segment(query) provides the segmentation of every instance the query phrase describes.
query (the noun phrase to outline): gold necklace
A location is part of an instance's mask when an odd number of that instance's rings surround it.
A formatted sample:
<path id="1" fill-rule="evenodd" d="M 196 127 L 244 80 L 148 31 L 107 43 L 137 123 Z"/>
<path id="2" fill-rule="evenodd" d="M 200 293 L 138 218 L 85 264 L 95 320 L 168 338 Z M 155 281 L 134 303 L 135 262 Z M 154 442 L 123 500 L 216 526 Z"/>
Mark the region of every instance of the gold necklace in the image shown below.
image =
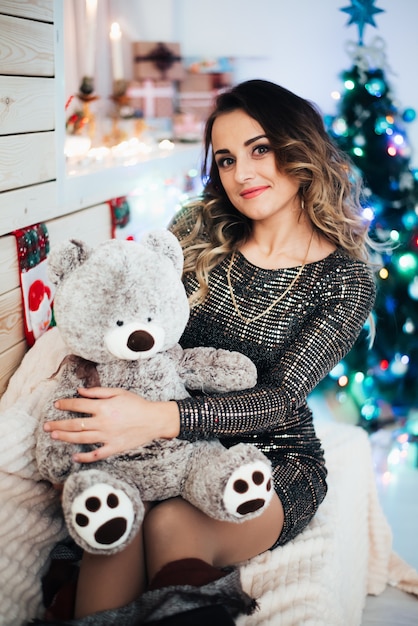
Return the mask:
<path id="1" fill-rule="evenodd" d="M 312 229 L 312 231 L 305 257 L 301 266 L 297 273 L 287 288 L 263 311 L 252 318 L 249 319 L 244 317 L 241 313 L 238 307 L 231 282 L 231 271 L 235 258 L 235 250 L 232 254 L 230 262 L 227 271 L 227 281 L 231 298 L 235 311 L 244 323 L 249 324 L 259 319 L 264 316 L 276 306 L 289 292 L 296 283 L 301 275 L 303 270 L 306 265 L 312 241 L 314 232 Z"/>

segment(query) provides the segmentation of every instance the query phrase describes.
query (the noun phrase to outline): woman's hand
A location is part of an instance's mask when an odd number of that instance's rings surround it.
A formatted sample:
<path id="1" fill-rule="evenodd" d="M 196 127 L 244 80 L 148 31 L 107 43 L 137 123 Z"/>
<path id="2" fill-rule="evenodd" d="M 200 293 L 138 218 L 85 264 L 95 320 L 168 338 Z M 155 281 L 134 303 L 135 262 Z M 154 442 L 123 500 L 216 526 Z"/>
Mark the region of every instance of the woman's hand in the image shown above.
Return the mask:
<path id="1" fill-rule="evenodd" d="M 51 433 L 51 438 L 75 444 L 103 444 L 90 452 L 73 454 L 76 462 L 87 463 L 103 459 L 116 454 L 126 452 L 159 438 L 173 438 L 179 434 L 179 414 L 176 402 L 151 402 L 131 392 L 117 388 L 105 388 L 96 387 L 77 389 L 82 398 L 59 399 L 55 403 L 55 407 L 61 410 L 92 415 L 89 417 L 84 417 L 45 422 L 44 430 Z"/>

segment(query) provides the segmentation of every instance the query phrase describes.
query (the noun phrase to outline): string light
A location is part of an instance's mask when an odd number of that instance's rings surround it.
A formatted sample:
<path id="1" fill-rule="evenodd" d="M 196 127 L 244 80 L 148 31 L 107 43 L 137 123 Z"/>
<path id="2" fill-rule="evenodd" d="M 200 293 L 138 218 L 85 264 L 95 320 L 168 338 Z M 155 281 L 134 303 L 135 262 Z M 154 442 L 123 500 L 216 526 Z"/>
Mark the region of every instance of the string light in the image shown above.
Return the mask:
<path id="1" fill-rule="evenodd" d="M 411 318 L 407 318 L 402 328 L 403 332 L 407 333 L 405 334 L 410 334 L 412 335 L 415 331 L 415 325 L 412 319 Z"/>
<path id="2" fill-rule="evenodd" d="M 407 274 L 411 273 L 415 273 L 417 269 L 417 259 L 414 254 L 410 252 L 405 253 L 400 255 L 397 259 L 397 264 L 401 272 Z"/>
<path id="3" fill-rule="evenodd" d="M 409 362 L 409 357 L 406 355 L 396 354 L 393 360 L 390 364 L 390 371 L 394 376 L 401 377 L 405 374 L 408 368 Z"/>
<path id="4" fill-rule="evenodd" d="M 412 300 L 418 300 L 418 277 L 415 277 L 408 287 L 408 293 Z"/>
<path id="5" fill-rule="evenodd" d="M 346 370 L 345 364 L 341 361 L 330 371 L 329 376 L 334 379 L 338 379 L 345 374 Z"/>
<path id="6" fill-rule="evenodd" d="M 365 207 L 362 212 L 363 218 L 367 221 L 372 222 L 375 216 L 373 209 L 370 207 Z"/>

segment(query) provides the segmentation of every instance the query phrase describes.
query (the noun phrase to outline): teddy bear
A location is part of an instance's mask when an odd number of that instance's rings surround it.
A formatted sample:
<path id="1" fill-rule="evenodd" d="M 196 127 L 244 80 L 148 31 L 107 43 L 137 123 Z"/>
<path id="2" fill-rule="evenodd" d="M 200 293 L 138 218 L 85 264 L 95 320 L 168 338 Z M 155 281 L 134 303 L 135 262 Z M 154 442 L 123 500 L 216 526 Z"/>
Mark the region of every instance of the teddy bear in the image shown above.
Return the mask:
<path id="1" fill-rule="evenodd" d="M 62 507 L 69 534 L 82 549 L 94 554 L 111 554 L 122 550 L 137 533 L 144 516 L 144 503 L 181 496 L 213 518 L 238 522 L 257 516 L 268 506 L 272 496 L 272 479 L 270 462 L 260 450 L 251 444 L 240 444 L 227 448 L 216 438 L 190 442 L 179 438 L 159 439 L 131 451 L 91 463 L 76 463 L 72 457 L 76 448 L 85 451 L 93 447 L 53 440 L 43 427 L 45 421 L 76 418 L 87 421 L 91 416 L 56 410 L 53 402 L 60 397 L 76 397 L 79 386 L 119 387 L 133 391 L 149 400 L 160 401 L 179 400 L 188 397 L 193 390 L 201 394 L 218 393 L 249 388 L 256 384 L 256 368 L 252 361 L 240 353 L 210 347 L 182 348 L 179 341 L 189 318 L 190 308 L 182 280 L 183 254 L 179 242 L 168 229 L 150 231 L 139 241 L 111 239 L 93 248 L 78 240 L 64 241 L 51 249 L 48 259 L 48 272 L 54 287 L 54 319 L 68 351 L 57 373 L 54 393 L 47 399 L 37 433 L 36 458 L 41 477 L 55 484 L 62 484 Z"/>

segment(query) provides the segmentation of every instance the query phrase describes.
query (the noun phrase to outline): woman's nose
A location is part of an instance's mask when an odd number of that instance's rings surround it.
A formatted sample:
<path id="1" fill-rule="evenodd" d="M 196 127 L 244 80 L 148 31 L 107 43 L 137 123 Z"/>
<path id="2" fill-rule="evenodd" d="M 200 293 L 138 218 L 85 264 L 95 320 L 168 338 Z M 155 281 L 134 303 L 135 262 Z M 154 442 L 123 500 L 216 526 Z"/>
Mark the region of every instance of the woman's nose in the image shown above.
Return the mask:
<path id="1" fill-rule="evenodd" d="M 246 159 L 237 159 L 235 167 L 235 177 L 238 182 L 242 183 L 253 178 L 254 174 L 254 169 L 253 165 L 251 161 Z"/>

